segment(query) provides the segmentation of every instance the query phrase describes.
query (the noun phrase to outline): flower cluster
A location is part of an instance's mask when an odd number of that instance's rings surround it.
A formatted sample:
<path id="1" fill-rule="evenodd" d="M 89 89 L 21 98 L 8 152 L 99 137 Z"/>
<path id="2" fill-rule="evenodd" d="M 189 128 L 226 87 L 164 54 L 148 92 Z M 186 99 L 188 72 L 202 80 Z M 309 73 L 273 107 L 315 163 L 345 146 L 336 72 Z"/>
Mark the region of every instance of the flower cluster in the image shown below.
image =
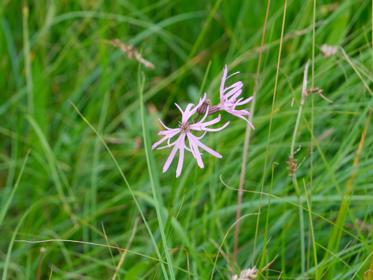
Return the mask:
<path id="1" fill-rule="evenodd" d="M 183 166 L 185 151 L 190 152 L 197 162 L 199 168 L 204 168 L 201 151 L 204 151 L 218 158 L 222 158 L 222 155 L 202 143 L 202 138 L 209 132 L 217 132 L 222 130 L 228 126 L 230 122 L 226 122 L 219 127 L 210 127 L 217 124 L 222 120 L 220 115 L 209 120 L 208 117 L 222 111 L 226 112 L 244 120 L 252 127 L 253 126 L 249 119 L 250 113 L 248 110 L 236 108 L 252 101 L 252 97 L 245 99 L 241 97 L 243 84 L 240 80 L 232 85 L 226 86 L 226 81 L 231 77 L 239 73 L 239 71 L 228 76 L 228 69 L 226 65 L 224 68 L 220 86 L 220 102 L 216 105 L 211 105 L 211 101 L 207 99 L 206 94 L 199 100 L 198 104 L 188 104 L 184 110 L 177 104 L 175 104 L 181 114 L 181 120 L 177 128 L 170 128 L 160 121 L 164 129 L 159 132 L 161 139 L 152 145 L 152 149 L 158 149 L 171 148 L 171 151 L 163 167 L 163 173 L 168 170 L 177 153 L 179 153 L 178 162 L 176 172 L 176 177 L 180 176 Z M 166 145 L 159 146 L 164 143 Z"/>

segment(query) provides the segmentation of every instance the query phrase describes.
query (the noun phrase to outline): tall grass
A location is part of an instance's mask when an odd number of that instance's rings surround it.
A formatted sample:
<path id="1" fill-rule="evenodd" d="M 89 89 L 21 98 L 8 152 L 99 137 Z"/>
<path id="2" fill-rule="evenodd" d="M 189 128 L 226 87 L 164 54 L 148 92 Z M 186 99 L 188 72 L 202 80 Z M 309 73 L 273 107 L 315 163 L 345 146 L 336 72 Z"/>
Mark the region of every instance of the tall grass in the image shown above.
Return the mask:
<path id="1" fill-rule="evenodd" d="M 3 1 L 0 5 L 0 83 L 1 93 L 0 114 L 2 121 L 0 127 L 0 270 L 4 279 L 226 279 L 246 268 L 256 266 L 262 279 L 373 279 L 372 236 L 373 145 L 372 122 L 373 97 L 372 48 L 372 4 L 370 0 L 248 1 L 151 1 L 147 0 L 125 1 L 46 1 Z M 183 174 L 176 180 L 174 166 L 164 175 L 161 170 L 168 151 L 152 151 L 151 146 L 157 139 L 160 117 L 171 126 L 176 126 L 178 114 L 173 103 L 196 102 L 205 91 L 215 102 L 218 98 L 218 84 L 224 64 L 241 73 L 245 96 L 257 95 L 252 107 L 255 130 L 248 131 L 244 122 L 232 119 L 230 126 L 218 135 L 208 138 L 206 143 L 223 153 L 220 161 L 205 154 L 205 168 L 200 170 L 190 155 L 186 156 Z M 116 38 L 133 47 L 155 66 L 154 70 L 145 68 L 108 42 Z M 315 93 L 309 94 L 301 106 L 303 74 L 307 60 L 310 64 L 307 88 L 319 88 L 331 103 Z M 319 48 L 324 44 L 334 45 L 339 48 L 335 56 L 325 57 Z M 296 163 L 296 171 L 288 174 L 289 152 Z"/>

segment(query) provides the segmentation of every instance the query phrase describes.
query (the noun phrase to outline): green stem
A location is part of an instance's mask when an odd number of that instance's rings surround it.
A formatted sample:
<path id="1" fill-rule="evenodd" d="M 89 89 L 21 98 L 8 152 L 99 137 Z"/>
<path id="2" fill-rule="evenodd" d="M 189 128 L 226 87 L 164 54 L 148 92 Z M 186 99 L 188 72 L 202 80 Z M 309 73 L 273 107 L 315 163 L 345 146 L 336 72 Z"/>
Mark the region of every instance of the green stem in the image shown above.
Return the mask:
<path id="1" fill-rule="evenodd" d="M 139 71 L 139 87 L 140 107 L 142 127 L 143 133 L 144 145 L 146 158 L 149 174 L 153 196 L 155 203 L 155 207 L 157 218 L 159 225 L 159 229 L 161 236 L 163 247 L 164 253 L 166 257 L 169 272 L 171 279 L 175 279 L 175 272 L 174 272 L 172 259 L 168 248 L 165 231 L 165 227 L 164 220 L 166 217 L 162 200 L 162 198 L 158 184 L 156 184 L 155 179 L 153 172 L 150 155 L 150 146 L 147 130 L 145 123 L 144 102 L 143 98 L 144 82 L 144 78 Z"/>
<path id="2" fill-rule="evenodd" d="M 289 167 L 291 174 L 292 178 L 292 182 L 294 186 L 296 193 L 298 197 L 298 202 L 300 206 L 302 206 L 301 196 L 301 192 L 298 183 L 296 175 L 296 168 L 297 168 L 295 160 L 295 148 L 296 138 L 305 101 L 306 96 L 309 62 L 307 62 L 305 66 L 304 73 L 300 104 L 298 110 L 296 122 L 293 133 L 291 145 L 290 150 L 289 160 L 289 164 L 295 165 Z M 299 207 L 299 215 L 300 231 L 301 253 L 301 269 L 303 275 L 305 272 L 305 244 L 304 223 L 303 208 L 304 207 Z"/>

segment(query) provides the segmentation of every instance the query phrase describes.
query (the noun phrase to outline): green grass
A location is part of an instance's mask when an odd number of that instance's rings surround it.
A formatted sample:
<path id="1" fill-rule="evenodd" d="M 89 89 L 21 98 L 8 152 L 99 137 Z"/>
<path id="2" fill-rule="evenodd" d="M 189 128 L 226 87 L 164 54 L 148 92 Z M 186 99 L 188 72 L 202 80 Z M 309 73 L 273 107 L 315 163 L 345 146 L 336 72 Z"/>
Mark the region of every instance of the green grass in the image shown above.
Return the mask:
<path id="1" fill-rule="evenodd" d="M 0 269 L 3 279 L 229 279 L 233 274 L 255 265 L 259 270 L 259 279 L 373 279 L 372 233 L 373 229 L 373 95 L 372 0 L 205 1 L 137 0 L 100 1 L 96 0 L 70 1 L 4 1 L 0 3 L 0 116 L 2 120 L 0 127 Z M 253 120 L 256 129 L 248 132 L 244 122 L 224 116 L 232 124 L 221 133 L 209 135 L 204 142 L 224 155 L 220 160 L 204 155 L 205 168 L 201 170 L 188 153 L 181 178 L 175 179 L 175 163 L 165 175 L 162 166 L 168 154 L 168 150 L 152 151 L 150 146 L 158 139 L 159 117 L 171 126 L 177 125 L 175 101 L 183 106 L 190 102 L 196 102 L 203 92 L 217 102 L 220 77 L 224 64 L 228 64 L 232 72 L 240 71 L 246 97 L 256 92 Z M 107 42 L 115 38 L 132 45 L 156 67 L 152 70 L 143 67 Z M 304 66 L 309 61 L 308 87 L 319 87 L 332 104 L 315 94 L 306 98 L 304 105 L 300 106 Z M 326 59 L 319 50 L 322 44 L 339 45 L 337 54 Z M 236 220 L 237 202 L 241 170 L 243 181 L 241 212 Z M 295 174 L 289 177 L 288 160 L 293 154 L 298 166 Z M 270 3 L 267 25 L 263 36 L 267 3 Z M 238 223 L 237 259 L 235 255 L 235 229 Z"/>

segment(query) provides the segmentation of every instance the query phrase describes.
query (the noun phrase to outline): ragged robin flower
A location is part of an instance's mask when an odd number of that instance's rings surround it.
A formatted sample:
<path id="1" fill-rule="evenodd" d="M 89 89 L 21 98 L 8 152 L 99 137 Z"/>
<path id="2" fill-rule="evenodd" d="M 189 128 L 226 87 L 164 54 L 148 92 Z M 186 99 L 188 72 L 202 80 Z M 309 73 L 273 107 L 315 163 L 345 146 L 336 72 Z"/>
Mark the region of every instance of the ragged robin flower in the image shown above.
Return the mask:
<path id="1" fill-rule="evenodd" d="M 228 77 L 228 69 L 226 65 L 224 68 L 220 86 L 220 102 L 216 105 L 211 104 L 211 101 L 206 98 L 206 93 L 197 105 L 192 104 L 188 104 L 183 111 L 178 104 L 175 104 L 181 113 L 182 119 L 177 128 L 170 128 L 160 121 L 164 129 L 157 134 L 163 137 L 152 146 L 153 149 L 157 149 L 172 148 L 172 149 L 163 167 L 163 173 L 168 170 L 177 153 L 179 153 L 178 162 L 176 172 L 176 177 L 180 176 L 183 166 L 185 150 L 190 152 L 197 162 L 199 168 L 204 168 L 200 149 L 218 158 L 223 157 L 219 153 L 210 148 L 200 141 L 205 136 L 207 132 L 217 132 L 223 130 L 229 123 L 228 121 L 222 126 L 218 128 L 209 127 L 220 122 L 221 118 L 219 115 L 211 120 L 206 120 L 208 116 L 215 114 L 221 111 L 226 112 L 232 115 L 244 119 L 253 129 L 253 126 L 249 119 L 250 111 L 243 109 L 239 109 L 236 107 L 244 105 L 252 101 L 253 97 L 245 99 L 241 97 L 242 93 L 243 83 L 239 81 L 229 86 L 225 85 L 227 80 L 238 72 L 232 74 Z M 160 147 L 161 144 L 166 142 L 166 145 Z M 196 132 L 202 135 L 195 135 Z"/>
<path id="2" fill-rule="evenodd" d="M 242 106 L 252 101 L 254 97 L 250 97 L 246 99 L 241 97 L 243 84 L 242 81 L 235 82 L 235 83 L 229 86 L 225 85 L 228 79 L 233 76 L 240 72 L 236 72 L 228 76 L 228 70 L 227 65 L 225 65 L 222 76 L 220 86 L 220 103 L 217 105 L 219 109 L 227 112 L 232 115 L 243 119 L 253 128 L 253 124 L 249 121 L 248 117 L 250 114 L 249 110 L 235 108 L 238 106 Z"/>
<path id="3" fill-rule="evenodd" d="M 217 117 L 209 121 L 205 121 L 208 115 L 208 109 L 200 121 L 192 122 L 191 117 L 196 113 L 198 109 L 206 101 L 206 96 L 204 96 L 196 106 L 192 104 L 188 104 L 184 111 L 181 109 L 179 105 L 175 104 L 183 116 L 178 128 L 170 128 L 161 122 L 164 129 L 158 133 L 162 138 L 151 147 L 154 149 L 160 149 L 172 147 L 172 149 L 163 167 L 163 172 L 167 171 L 175 157 L 177 152 L 179 152 L 179 157 L 176 172 L 176 177 L 180 176 L 183 166 L 184 156 L 185 150 L 191 152 L 197 163 L 200 168 L 204 168 L 204 162 L 203 164 L 201 153 L 199 149 L 201 149 L 218 158 L 223 157 L 218 153 L 201 142 L 201 139 L 205 136 L 206 132 L 215 132 L 223 130 L 229 123 L 228 121 L 222 126 L 218 128 L 211 128 L 210 126 L 219 122 L 221 118 L 220 115 Z M 202 135 L 196 136 L 191 132 L 202 132 Z M 167 145 L 165 146 L 159 147 L 159 145 L 167 141 Z M 171 143 L 171 140 L 175 138 L 177 139 Z"/>

